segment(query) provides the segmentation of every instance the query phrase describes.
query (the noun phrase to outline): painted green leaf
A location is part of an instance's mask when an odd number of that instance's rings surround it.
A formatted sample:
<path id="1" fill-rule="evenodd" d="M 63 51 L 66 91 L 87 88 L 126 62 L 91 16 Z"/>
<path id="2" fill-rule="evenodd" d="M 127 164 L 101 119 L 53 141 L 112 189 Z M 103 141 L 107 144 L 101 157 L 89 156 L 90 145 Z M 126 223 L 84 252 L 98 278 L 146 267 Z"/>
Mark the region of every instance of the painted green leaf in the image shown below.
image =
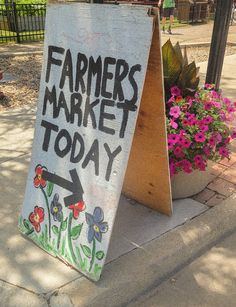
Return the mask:
<path id="1" fill-rule="evenodd" d="M 57 226 L 53 225 L 52 228 L 53 233 L 56 235 L 58 235 L 59 231 Z"/>
<path id="2" fill-rule="evenodd" d="M 82 250 L 85 256 L 89 258 L 91 258 L 91 250 L 88 246 L 84 245 L 81 245 Z"/>
<path id="3" fill-rule="evenodd" d="M 102 260 L 103 259 L 105 255 L 103 251 L 99 251 L 96 253 L 96 257 L 98 260 Z"/>
<path id="4" fill-rule="evenodd" d="M 74 240 L 78 239 L 78 238 L 80 235 L 83 225 L 83 223 L 81 224 L 76 226 L 72 228 L 71 233 L 71 238 Z"/>
<path id="5" fill-rule="evenodd" d="M 27 230 L 31 230 L 32 228 L 30 222 L 28 220 L 24 219 L 23 222 L 24 226 Z"/>
<path id="6" fill-rule="evenodd" d="M 96 275 L 101 272 L 102 268 L 103 267 L 101 267 L 97 264 L 95 264 L 94 271 L 95 276 Z"/>
<path id="7" fill-rule="evenodd" d="M 62 222 L 61 226 L 61 230 L 64 231 L 66 230 L 67 226 L 67 218 Z"/>
<path id="8" fill-rule="evenodd" d="M 82 259 L 81 268 L 83 271 L 87 271 L 88 269 L 87 270 L 88 266 L 87 258 L 83 258 L 85 259 L 83 261 Z"/>
<path id="9" fill-rule="evenodd" d="M 47 186 L 47 194 L 49 198 L 51 196 L 53 191 L 54 185 L 53 183 L 48 181 Z"/>

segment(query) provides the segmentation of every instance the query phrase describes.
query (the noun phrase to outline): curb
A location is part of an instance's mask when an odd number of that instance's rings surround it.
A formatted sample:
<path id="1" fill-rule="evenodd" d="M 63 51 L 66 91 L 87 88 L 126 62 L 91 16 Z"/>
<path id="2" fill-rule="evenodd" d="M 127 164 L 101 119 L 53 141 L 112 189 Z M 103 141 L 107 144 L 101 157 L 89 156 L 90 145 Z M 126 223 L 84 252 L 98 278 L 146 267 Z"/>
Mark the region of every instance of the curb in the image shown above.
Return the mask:
<path id="1" fill-rule="evenodd" d="M 183 225 L 175 229 L 123 256 L 106 265 L 101 280 L 95 284 L 84 277 L 81 277 L 67 285 L 57 290 L 55 296 L 68 297 L 75 306 L 126 306 L 159 285 L 160 284 L 196 258 L 236 229 L 236 193 L 219 205 L 209 210 Z M 54 294 L 51 294 L 51 300 L 53 303 Z"/>
<path id="2" fill-rule="evenodd" d="M 211 46 L 211 42 L 199 42 L 195 43 L 180 43 L 180 47 L 183 48 L 196 47 L 194 48 L 201 47 L 209 47 Z M 232 42 L 227 42 L 226 46 L 236 46 L 236 43 Z"/>

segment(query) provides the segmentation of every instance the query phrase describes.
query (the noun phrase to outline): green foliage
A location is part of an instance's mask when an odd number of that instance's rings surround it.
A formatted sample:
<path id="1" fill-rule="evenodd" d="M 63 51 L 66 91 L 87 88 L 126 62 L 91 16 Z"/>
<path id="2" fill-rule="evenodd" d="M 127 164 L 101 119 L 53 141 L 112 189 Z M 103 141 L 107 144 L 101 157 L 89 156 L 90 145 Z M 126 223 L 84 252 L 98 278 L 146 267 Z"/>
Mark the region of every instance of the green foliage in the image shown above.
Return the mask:
<path id="1" fill-rule="evenodd" d="M 89 258 L 91 258 L 92 254 L 91 250 L 88 246 L 84 245 L 81 245 L 82 250 L 85 256 Z"/>
<path id="2" fill-rule="evenodd" d="M 52 182 L 48 181 L 47 188 L 47 195 L 49 198 L 52 194 L 54 185 Z"/>
<path id="3" fill-rule="evenodd" d="M 79 238 L 83 225 L 83 223 L 79 225 L 73 227 L 71 231 L 71 237 L 73 240 L 77 240 Z"/>
<path id="4" fill-rule="evenodd" d="M 40 0 L 36 1 L 32 0 L 16 0 L 14 1 L 16 4 L 17 16 L 45 16 L 46 5 L 46 1 L 44 0 Z M 7 16 L 13 7 L 12 6 L 13 1 L 3 0 L 0 0 L 0 6 L 1 12 L 0 10 L 0 15 Z M 8 14 L 7 13 L 8 10 Z"/>
<path id="5" fill-rule="evenodd" d="M 178 42 L 174 47 L 169 39 L 168 40 L 162 47 L 163 66 L 164 76 L 164 81 L 166 100 L 170 99 L 170 90 L 174 85 L 178 86 L 182 93 L 184 97 L 193 95 L 197 89 L 199 84 L 199 79 L 198 74 L 199 70 L 196 66 L 195 62 L 188 64 L 188 58 L 187 60 L 186 49 L 183 57 L 181 49 Z"/>
<path id="6" fill-rule="evenodd" d="M 59 233 L 59 230 L 57 226 L 53 225 L 52 228 L 53 233 L 56 235 L 60 234 Z"/>
<path id="7" fill-rule="evenodd" d="M 96 257 L 98 260 L 102 260 L 103 259 L 105 255 L 103 251 L 99 251 L 96 253 Z"/>
<path id="8" fill-rule="evenodd" d="M 66 230 L 67 226 L 67 218 L 62 222 L 61 226 L 61 230 L 64 231 Z"/>

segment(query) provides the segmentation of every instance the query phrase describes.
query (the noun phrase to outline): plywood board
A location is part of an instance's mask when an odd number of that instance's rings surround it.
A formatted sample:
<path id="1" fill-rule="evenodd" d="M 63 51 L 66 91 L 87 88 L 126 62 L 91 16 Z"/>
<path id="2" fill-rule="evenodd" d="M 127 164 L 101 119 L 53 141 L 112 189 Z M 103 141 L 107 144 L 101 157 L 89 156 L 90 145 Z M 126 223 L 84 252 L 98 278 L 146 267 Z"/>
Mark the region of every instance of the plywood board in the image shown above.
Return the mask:
<path id="1" fill-rule="evenodd" d="M 47 13 L 43 68 L 42 73 L 31 164 L 28 176 L 23 208 L 19 223 L 20 230 L 43 249 L 53 255 L 60 258 L 94 280 L 98 280 L 105 260 L 132 142 L 144 82 L 152 36 L 152 18 L 147 15 L 147 7 L 138 7 L 76 3 L 70 4 L 52 4 L 48 6 Z"/>
<path id="2" fill-rule="evenodd" d="M 137 122 L 131 151 L 128 166 L 126 173 L 123 189 L 124 194 L 151 208 L 168 215 L 172 215 L 172 201 L 170 187 L 168 156 L 166 136 L 165 108 L 164 99 L 162 65 L 160 35 L 158 19 L 156 18 L 154 25 L 154 30 L 149 59 L 144 87 L 139 114 Z"/>

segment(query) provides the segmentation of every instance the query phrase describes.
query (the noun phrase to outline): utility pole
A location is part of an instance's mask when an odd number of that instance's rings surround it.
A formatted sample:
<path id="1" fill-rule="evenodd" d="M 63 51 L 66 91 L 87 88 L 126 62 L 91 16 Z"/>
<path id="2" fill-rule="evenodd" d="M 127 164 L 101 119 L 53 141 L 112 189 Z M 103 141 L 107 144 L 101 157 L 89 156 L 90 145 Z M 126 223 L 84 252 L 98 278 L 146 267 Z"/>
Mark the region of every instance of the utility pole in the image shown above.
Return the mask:
<path id="1" fill-rule="evenodd" d="M 232 7 L 234 0 L 217 0 L 214 24 L 212 38 L 210 51 L 206 79 L 206 83 L 211 83 L 215 84 L 217 90 L 219 88 L 220 82 L 223 64 L 226 45 L 230 22 Z"/>

